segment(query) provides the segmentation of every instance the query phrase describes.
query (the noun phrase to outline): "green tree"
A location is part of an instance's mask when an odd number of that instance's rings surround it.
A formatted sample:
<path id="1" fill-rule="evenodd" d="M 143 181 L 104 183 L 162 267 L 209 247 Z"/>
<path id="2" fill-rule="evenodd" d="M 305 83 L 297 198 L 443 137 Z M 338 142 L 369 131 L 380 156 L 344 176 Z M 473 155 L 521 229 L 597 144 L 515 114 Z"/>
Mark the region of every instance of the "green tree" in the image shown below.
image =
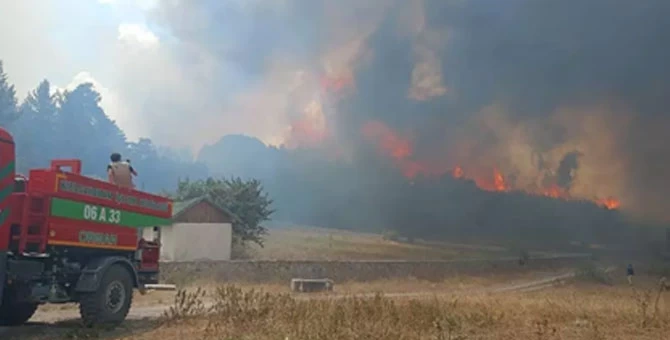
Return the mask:
<path id="1" fill-rule="evenodd" d="M 19 108 L 20 117 L 11 127 L 17 141 L 17 151 L 18 165 L 21 171 L 26 171 L 27 169 L 46 165 L 46 160 L 51 159 L 56 152 L 54 142 L 54 137 L 57 133 L 55 126 L 57 119 L 58 112 L 57 101 L 57 95 L 52 95 L 50 83 L 44 79 L 35 90 L 31 91 Z"/>
<path id="2" fill-rule="evenodd" d="M 7 127 L 18 118 L 16 91 L 13 85 L 9 83 L 7 75 L 4 72 L 2 60 L 0 63 L 0 126 Z"/>
<path id="3" fill-rule="evenodd" d="M 188 176 L 195 178 L 206 178 L 207 174 L 207 170 L 205 166 L 200 164 L 178 159 L 178 156 L 161 153 L 161 148 L 157 146 L 148 138 L 139 138 L 138 142 L 129 142 L 123 156 L 129 159 L 139 174 L 135 181 L 136 186 L 141 190 L 158 191 L 171 187 L 181 178 Z"/>
<path id="4" fill-rule="evenodd" d="M 104 177 L 106 165 L 112 152 L 119 152 L 123 154 L 127 147 L 124 132 L 106 114 L 100 106 L 101 97 L 90 82 L 78 85 L 74 90 L 65 92 L 60 103 L 60 108 L 56 125 L 57 133 L 54 143 L 59 151 L 59 157 L 71 157 L 75 155 L 83 161 L 85 172 L 92 174 L 99 175 Z"/>
<path id="5" fill-rule="evenodd" d="M 113 120 L 109 118 L 100 105 L 101 96 L 90 83 L 81 84 L 72 90 L 53 93 L 53 88 L 48 80 L 44 80 L 32 91 L 27 96 L 17 110 L 14 87 L 9 84 L 0 62 L 0 126 L 8 127 L 16 140 L 17 156 L 17 168 L 24 173 L 29 169 L 47 167 L 50 160 L 57 158 L 78 158 L 83 161 L 85 174 L 100 179 L 106 178 L 106 166 L 111 152 L 120 152 L 126 158 L 130 158 L 141 175 L 135 180 L 139 189 L 154 192 L 173 187 L 174 183 L 185 176 L 193 178 L 206 178 L 209 172 L 204 164 L 192 161 L 192 156 L 176 154 L 168 148 L 154 145 L 150 139 L 141 138 L 136 142 L 128 142 L 124 133 Z"/>
<path id="6" fill-rule="evenodd" d="M 177 191 L 172 197 L 176 200 L 186 200 L 206 195 L 216 203 L 227 208 L 240 219 L 233 226 L 234 241 L 243 244 L 250 241 L 262 246 L 267 229 L 261 225 L 265 221 L 269 221 L 271 215 L 275 212 L 270 207 L 273 202 L 265 192 L 260 181 L 253 179 L 243 181 L 240 177 L 215 179 L 210 177 L 205 180 L 190 181 L 190 180 L 179 181 Z"/>

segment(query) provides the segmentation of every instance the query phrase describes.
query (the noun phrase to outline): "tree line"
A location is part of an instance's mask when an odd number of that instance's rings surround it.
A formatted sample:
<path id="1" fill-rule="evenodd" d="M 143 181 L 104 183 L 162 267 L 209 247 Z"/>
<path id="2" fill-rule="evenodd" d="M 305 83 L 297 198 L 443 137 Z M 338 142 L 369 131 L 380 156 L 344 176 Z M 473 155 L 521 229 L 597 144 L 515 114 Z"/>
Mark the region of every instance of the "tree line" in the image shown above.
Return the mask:
<path id="1" fill-rule="evenodd" d="M 209 172 L 216 174 L 237 174 L 260 180 L 272 195 L 277 219 L 307 225 L 378 232 L 392 232 L 407 240 L 417 239 L 501 243 L 530 248 L 571 248 L 580 244 L 610 244 L 633 246 L 658 237 L 658 233 L 664 230 L 660 225 L 633 220 L 623 211 L 606 209 L 590 201 L 564 200 L 515 192 L 492 192 L 480 190 L 472 180 L 456 179 L 447 174 L 440 178 L 416 178 L 408 181 L 390 159 L 378 155 L 374 147 L 359 144 L 351 162 L 337 161 L 323 155 L 323 150 L 309 149 L 289 149 L 267 146 L 252 137 L 231 135 L 223 137 L 218 143 L 205 147 L 200 153 L 198 160 L 208 165 Z"/>
<path id="2" fill-rule="evenodd" d="M 129 141 L 123 131 L 104 111 L 100 104 L 102 98 L 91 83 L 82 83 L 72 90 L 55 91 L 48 80 L 44 80 L 21 101 L 17 100 L 17 94 L 0 60 L 0 124 L 13 134 L 16 144 L 16 167 L 18 172 L 26 174 L 29 169 L 48 167 L 50 160 L 60 158 L 77 158 L 82 160 L 84 174 L 106 180 L 106 168 L 111 152 L 120 152 L 124 158 L 130 159 L 132 164 L 141 173 L 137 183 L 138 189 L 156 193 L 162 192 L 180 200 L 186 200 L 201 195 L 215 196 L 215 201 L 225 206 L 238 216 L 239 220 L 234 227 L 235 240 L 241 242 L 255 242 L 262 245 L 262 237 L 266 232 L 262 224 L 272 213 L 269 206 L 272 202 L 264 192 L 261 183 L 253 180 L 243 181 L 239 178 L 209 179 L 207 167 L 202 163 L 180 159 L 174 156 L 170 149 L 157 147 L 149 138 L 140 138 L 137 142 Z M 187 178 L 207 179 L 207 182 L 192 181 Z"/>
<path id="3" fill-rule="evenodd" d="M 0 62 L 0 124 L 13 132 L 17 142 L 17 164 L 19 171 L 47 166 L 50 159 L 76 157 L 83 160 L 85 174 L 104 178 L 109 154 L 119 150 L 140 172 L 139 188 L 152 192 L 167 192 L 176 199 L 186 199 L 206 195 L 239 215 L 241 223 L 234 226 L 235 239 L 241 243 L 250 242 L 262 244 L 266 230 L 263 223 L 271 218 L 306 225 L 382 232 L 392 231 L 409 239 L 438 239 L 566 245 L 573 242 L 596 243 L 625 243 L 653 229 L 638 228 L 639 223 L 630 220 L 620 211 L 608 210 L 586 201 L 567 201 L 516 193 L 502 193 L 482 191 L 471 181 L 455 179 L 447 175 L 440 179 L 418 178 L 410 182 L 388 161 L 376 156 L 374 150 L 359 146 L 353 162 L 343 162 L 323 157 L 323 150 L 295 149 L 267 146 L 253 137 L 234 135 L 225 136 L 218 142 L 203 149 L 195 160 L 186 160 L 173 156 L 169 149 L 157 147 L 148 137 L 129 142 L 124 133 L 100 106 L 101 96 L 91 84 L 81 84 L 71 91 L 53 91 L 50 83 L 44 79 L 20 104 Z"/>

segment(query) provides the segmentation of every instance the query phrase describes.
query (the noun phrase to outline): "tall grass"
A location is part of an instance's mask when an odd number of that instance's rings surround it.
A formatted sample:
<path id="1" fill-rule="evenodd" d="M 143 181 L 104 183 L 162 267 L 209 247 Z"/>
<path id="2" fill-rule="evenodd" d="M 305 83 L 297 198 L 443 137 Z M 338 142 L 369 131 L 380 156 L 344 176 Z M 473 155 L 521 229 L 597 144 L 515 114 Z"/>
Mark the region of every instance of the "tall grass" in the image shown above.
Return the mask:
<path id="1" fill-rule="evenodd" d="M 585 339 L 663 339 L 670 330 L 670 310 L 662 301 L 659 290 L 657 294 L 637 294 L 628 288 L 619 289 L 602 286 L 589 289 L 562 288 L 550 293 L 491 295 L 466 295 L 440 298 L 393 300 L 380 295 L 370 298 L 349 297 L 342 299 L 302 299 L 286 294 L 274 294 L 253 290 L 246 290 L 233 286 L 222 286 L 206 297 L 197 293 L 179 293 L 173 307 L 162 319 L 164 327 L 148 335 L 146 339 L 161 338 L 165 340 L 187 337 L 191 339 L 311 339 L 315 340 L 336 339 Z"/>

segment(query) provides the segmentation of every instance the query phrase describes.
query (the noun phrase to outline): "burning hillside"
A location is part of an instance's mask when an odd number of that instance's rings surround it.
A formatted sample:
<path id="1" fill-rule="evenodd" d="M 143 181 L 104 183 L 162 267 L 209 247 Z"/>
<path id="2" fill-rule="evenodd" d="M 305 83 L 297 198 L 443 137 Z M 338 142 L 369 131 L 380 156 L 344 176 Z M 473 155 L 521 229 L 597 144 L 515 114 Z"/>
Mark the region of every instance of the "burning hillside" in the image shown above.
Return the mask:
<path id="1" fill-rule="evenodd" d="M 264 115 L 254 127 L 264 134 L 284 135 L 283 145 L 292 150 L 307 149 L 352 165 L 350 196 L 378 189 L 380 197 L 396 196 L 398 187 L 388 184 L 365 188 L 384 172 L 400 172 L 405 178 L 397 182 L 438 181 L 446 176 L 459 183 L 471 182 L 484 192 L 522 194 L 539 201 L 593 202 L 605 208 L 635 213 L 659 220 L 670 219 L 664 198 L 669 190 L 670 148 L 664 141 L 669 120 L 667 109 L 670 105 L 670 71 L 664 66 L 670 55 L 665 36 L 670 29 L 670 21 L 663 19 L 670 10 L 670 1 L 620 2 L 613 6 L 610 0 L 577 1 L 525 0 L 493 1 L 396 0 L 342 1 L 299 0 L 283 1 L 256 0 L 239 4 L 177 0 L 163 6 L 163 17 L 172 27 L 176 38 L 206 51 L 207 57 L 247 73 L 249 80 L 238 95 L 252 104 L 234 109 L 236 115 Z M 341 189 L 343 179 L 327 179 L 325 168 L 317 168 L 318 161 L 300 162 L 302 174 L 318 169 L 323 182 L 333 185 L 314 192 L 313 197 Z M 446 197 L 440 206 L 448 206 L 461 198 Z M 390 162 L 395 169 L 383 168 Z"/>
<path id="2" fill-rule="evenodd" d="M 495 166 L 490 168 L 464 167 L 463 165 L 457 164 L 452 167 L 441 167 L 437 164 L 451 164 L 447 161 L 425 162 L 418 161 L 413 158 L 414 151 L 412 142 L 391 129 L 381 122 L 372 121 L 365 124 L 362 128 L 362 133 L 370 142 L 375 144 L 380 154 L 392 158 L 404 176 L 410 179 L 420 176 L 429 177 L 440 177 L 448 173 L 456 179 L 473 180 L 481 190 L 502 192 L 511 191 L 521 191 L 533 195 L 540 195 L 560 199 L 573 199 L 568 188 L 562 187 L 555 183 L 549 183 L 548 185 L 530 189 L 512 186 L 506 179 L 505 175 Z M 593 201 L 598 204 L 609 209 L 618 209 L 621 203 L 614 197 L 600 198 L 595 197 Z"/>
<path id="3" fill-rule="evenodd" d="M 421 153 L 417 153 L 417 142 L 422 140 L 421 130 L 409 125 L 403 133 L 378 120 L 362 121 L 354 139 L 374 147 L 379 157 L 390 159 L 398 170 L 410 181 L 418 177 L 437 179 L 449 174 L 455 179 L 472 181 L 482 190 L 496 192 L 517 192 L 565 200 L 588 200 L 608 209 L 618 209 L 622 203 L 610 192 L 600 190 L 578 178 L 580 161 L 586 155 L 579 150 L 609 141 L 613 138 L 596 126 L 599 112 L 593 112 L 585 119 L 575 118 L 574 122 L 566 116 L 575 115 L 572 111 L 558 113 L 553 119 L 554 128 L 572 129 L 575 138 L 547 150 L 540 151 L 524 130 L 533 130 L 532 126 L 522 123 L 512 124 L 499 107 L 488 107 L 477 117 L 459 128 L 472 133 L 458 133 L 447 141 L 444 149 L 437 147 L 424 147 Z M 297 118 L 292 123 L 285 146 L 291 149 L 302 148 L 319 148 L 332 156 L 341 154 L 341 141 L 334 129 L 337 123 L 338 106 L 355 96 L 354 82 L 351 76 L 335 77 L 321 76 L 320 89 Z M 603 139 L 585 139 L 591 132 Z M 435 143 L 433 139 L 423 139 L 424 143 Z M 577 129 L 573 127 L 580 124 L 587 124 Z M 494 137 L 495 143 L 488 141 L 489 137 Z M 325 104 L 331 104 L 327 113 Z M 427 99 L 423 98 L 414 100 L 423 101 Z M 353 144 L 356 148 L 362 144 Z M 588 121 L 595 119 L 596 123 Z"/>
<path id="4" fill-rule="evenodd" d="M 471 180 L 482 190 L 500 192 L 517 192 L 565 200 L 588 200 L 608 209 L 619 209 L 622 203 L 612 194 L 612 186 L 606 182 L 590 183 L 588 177 L 599 171 L 599 167 L 619 162 L 616 157 L 608 159 L 603 163 L 598 157 L 610 154 L 614 134 L 598 125 L 608 112 L 598 108 L 579 118 L 585 109 L 561 111 L 541 124 L 550 124 L 549 129 L 571 130 L 565 134 L 575 136 L 544 150 L 534 143 L 532 133 L 542 128 L 521 122 L 511 123 L 498 106 L 484 108 L 477 117 L 457 128 L 462 130 L 450 138 L 426 139 L 416 127 L 408 126 L 404 134 L 379 120 L 360 121 L 359 135 L 353 138 L 374 147 L 380 157 L 391 159 L 398 170 L 409 180 L 420 177 L 437 179 L 450 174 L 454 179 Z M 323 76 L 320 83 L 321 88 L 292 123 L 285 146 L 291 149 L 302 148 L 320 148 L 332 155 L 341 155 L 341 141 L 334 129 L 338 122 L 338 105 L 346 105 L 350 95 L 355 96 L 354 83 L 351 77 L 339 78 L 330 78 Z M 426 143 L 446 143 L 446 148 L 430 146 L 417 153 L 417 140 Z M 583 157 L 592 169 L 586 168 L 586 179 L 579 178 L 580 162 Z M 581 149 L 591 150 L 598 155 L 585 154 Z M 334 104 L 329 107 L 330 112 L 324 111 L 327 103 Z M 415 99 L 423 102 L 427 98 Z"/>

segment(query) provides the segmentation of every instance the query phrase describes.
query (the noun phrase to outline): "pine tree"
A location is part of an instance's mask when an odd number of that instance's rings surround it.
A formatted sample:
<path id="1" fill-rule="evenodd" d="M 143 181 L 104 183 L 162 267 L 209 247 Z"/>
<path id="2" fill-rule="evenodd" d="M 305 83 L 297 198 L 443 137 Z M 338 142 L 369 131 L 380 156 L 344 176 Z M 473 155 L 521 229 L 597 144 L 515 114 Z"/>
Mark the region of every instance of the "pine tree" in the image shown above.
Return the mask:
<path id="1" fill-rule="evenodd" d="M 0 63 L 0 126 L 7 127 L 18 118 L 17 106 L 16 91 L 13 85 L 9 83 L 7 75 L 4 72 L 2 60 Z"/>
<path id="2" fill-rule="evenodd" d="M 51 94 L 51 85 L 47 80 L 43 80 L 36 89 L 30 92 L 19 108 L 20 117 L 12 124 L 11 129 L 17 142 L 17 164 L 20 171 L 26 171 L 30 168 L 37 167 L 42 167 L 46 165 L 46 160 L 53 158 L 56 153 L 57 144 L 54 144 L 54 139 L 56 132 L 54 128 L 56 123 L 58 108 L 56 104 L 57 97 Z"/>

